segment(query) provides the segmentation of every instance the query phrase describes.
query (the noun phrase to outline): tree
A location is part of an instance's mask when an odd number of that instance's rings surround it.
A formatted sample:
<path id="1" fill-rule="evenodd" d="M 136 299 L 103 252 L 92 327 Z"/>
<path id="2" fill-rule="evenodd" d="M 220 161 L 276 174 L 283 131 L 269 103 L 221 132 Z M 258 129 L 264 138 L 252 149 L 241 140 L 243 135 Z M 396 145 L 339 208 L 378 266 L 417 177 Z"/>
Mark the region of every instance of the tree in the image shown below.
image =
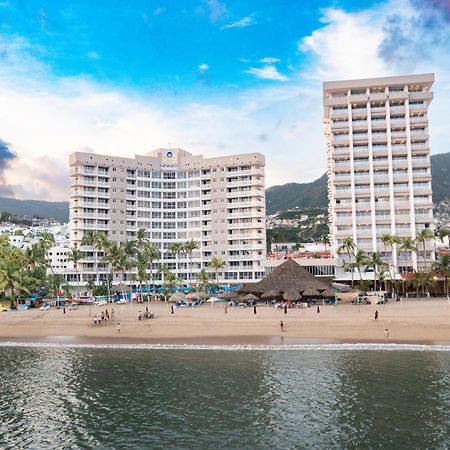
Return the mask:
<path id="1" fill-rule="evenodd" d="M 387 265 L 382 259 L 378 252 L 373 252 L 371 256 L 370 257 L 366 257 L 366 267 L 370 267 L 373 268 L 374 272 L 374 291 L 378 290 L 377 289 L 377 279 L 378 269 L 387 266 Z"/>
<path id="2" fill-rule="evenodd" d="M 431 275 L 423 272 L 415 271 L 413 277 L 409 281 L 410 285 L 415 289 L 417 300 L 419 297 L 419 290 L 421 290 L 424 296 L 426 290 L 435 285 L 436 282 Z"/>
<path id="3" fill-rule="evenodd" d="M 108 244 L 104 243 L 104 252 L 103 261 L 109 265 L 110 269 L 110 273 L 112 277 L 112 284 L 114 279 L 114 274 L 119 271 L 118 267 L 120 267 L 123 249 L 115 242 L 108 242 Z M 109 282 L 108 285 L 108 295 L 110 298 L 110 293 Z"/>
<path id="4" fill-rule="evenodd" d="M 357 269 L 359 274 L 359 279 L 362 280 L 362 276 L 361 269 L 367 266 L 368 262 L 369 261 L 367 256 L 364 251 L 360 250 L 356 250 L 355 254 L 354 255 L 354 261 L 346 266 L 348 268 L 352 269 L 352 273 L 353 273 L 353 269 Z M 353 276 L 352 278 L 352 284 L 353 282 Z"/>
<path id="5" fill-rule="evenodd" d="M 271 235 L 271 242 L 274 243 L 275 243 L 275 251 L 278 252 L 278 248 L 277 244 L 281 242 L 282 242 L 283 236 L 280 230 L 274 229 L 273 228 Z"/>
<path id="6" fill-rule="evenodd" d="M 184 249 L 187 254 L 188 254 L 189 258 L 188 282 L 188 284 L 190 284 L 192 276 L 192 257 L 193 251 L 199 248 L 199 244 L 195 240 L 191 239 L 184 244 Z"/>
<path id="7" fill-rule="evenodd" d="M 331 243 L 329 237 L 330 236 L 326 233 L 325 233 L 321 235 L 319 241 L 324 244 L 325 248 L 325 251 L 328 252 L 328 245 L 332 244 Z"/>
<path id="8" fill-rule="evenodd" d="M 425 272 L 428 272 L 428 268 L 426 254 L 426 242 L 435 239 L 435 236 L 433 232 L 429 229 L 424 229 L 420 230 L 416 235 L 416 240 L 417 244 L 422 244 L 423 256 Z"/>
<path id="9" fill-rule="evenodd" d="M 52 234 L 48 232 L 45 232 L 41 234 L 39 243 L 43 250 L 44 250 L 46 262 L 46 266 L 50 268 L 52 275 L 54 275 L 53 267 L 52 266 L 50 261 L 49 260 L 49 251 L 55 244 L 55 240 L 53 234 Z"/>
<path id="10" fill-rule="evenodd" d="M 136 267 L 137 271 L 135 278 L 139 283 L 139 287 L 140 299 L 142 299 L 142 284 L 146 283 L 149 277 L 147 272 L 149 263 L 148 254 L 144 250 L 143 248 L 137 252 L 135 262 Z"/>
<path id="11" fill-rule="evenodd" d="M 440 257 L 439 261 L 437 261 L 433 264 L 432 269 L 432 270 L 436 272 L 443 277 L 444 277 L 444 290 L 447 297 L 448 298 L 449 297 L 448 286 L 448 278 L 450 274 L 450 254 L 446 253 L 448 254 L 442 254 Z"/>
<path id="12" fill-rule="evenodd" d="M 391 279 L 393 279 L 395 274 L 397 271 L 397 266 L 395 263 L 396 258 L 394 258 L 394 255 L 397 255 L 397 246 L 401 244 L 401 239 L 398 237 L 394 235 L 390 234 L 384 234 L 381 236 L 381 240 L 385 248 L 385 252 L 387 253 L 387 249 L 391 247 L 392 265 L 393 269 L 394 267 L 393 275 L 390 271 Z"/>
<path id="13" fill-rule="evenodd" d="M 167 302 L 167 297 L 168 293 L 172 291 L 176 286 L 178 284 L 178 280 L 175 274 L 169 270 L 167 266 L 162 264 L 158 270 L 158 272 L 162 274 L 163 282 L 163 287 L 165 299 Z"/>
<path id="14" fill-rule="evenodd" d="M 153 262 L 158 259 L 160 258 L 160 253 L 154 244 L 148 242 L 144 244 L 143 252 L 144 252 L 148 261 L 150 276 L 150 278 L 153 282 L 153 291 L 156 295 L 156 287 L 153 275 Z"/>
<path id="15" fill-rule="evenodd" d="M 205 292 L 207 286 L 210 282 L 210 274 L 203 268 L 198 272 L 197 276 L 198 284 L 198 291 L 201 292 Z"/>
<path id="16" fill-rule="evenodd" d="M 351 275 L 352 279 L 351 284 L 353 289 L 354 285 L 354 278 L 353 271 L 351 265 L 352 255 L 354 255 L 356 247 L 352 237 L 345 237 L 342 244 L 338 249 L 337 252 L 339 254 L 344 254 L 348 256 L 348 260 L 349 260 L 348 264 L 343 267 L 347 267 L 351 270 Z"/>
<path id="17" fill-rule="evenodd" d="M 209 267 L 215 271 L 215 281 L 217 285 L 218 283 L 218 274 L 219 270 L 224 268 L 226 267 L 226 263 L 221 259 L 218 257 L 213 257 L 210 262 L 209 265 Z"/>
<path id="18" fill-rule="evenodd" d="M 80 281 L 79 277 L 78 264 L 83 257 L 84 256 L 84 252 L 76 248 L 73 248 L 69 251 L 68 256 L 68 260 L 72 262 L 73 262 L 76 274 L 77 284 L 78 290 L 80 290 Z M 80 292 L 77 293 L 80 294 Z"/>
<path id="19" fill-rule="evenodd" d="M 136 238 L 134 241 L 134 245 L 137 250 L 142 250 L 146 242 L 147 244 L 148 240 L 146 237 L 146 232 L 145 228 L 141 228 L 137 231 Z"/>
<path id="20" fill-rule="evenodd" d="M 85 233 L 82 238 L 81 245 L 88 245 L 93 247 L 94 251 L 93 250 L 94 258 L 94 263 L 96 270 L 96 277 L 95 282 L 98 283 L 99 281 L 98 253 L 98 252 L 103 250 L 103 246 L 106 241 L 107 243 L 106 234 L 99 232 L 90 230 Z"/>
<path id="21" fill-rule="evenodd" d="M 169 247 L 170 252 L 175 254 L 176 256 L 176 268 L 175 272 L 179 278 L 180 276 L 180 255 L 185 252 L 185 245 L 182 243 L 171 243 Z"/>
<path id="22" fill-rule="evenodd" d="M 0 259 L 0 289 L 6 293 L 9 291 L 11 298 L 11 303 L 13 303 L 22 292 L 29 293 L 28 286 L 30 284 L 31 280 L 24 270 L 24 258 L 21 250 L 17 249 L 8 248 L 2 250 L 2 256 Z"/>
<path id="23" fill-rule="evenodd" d="M 94 291 L 96 287 L 96 283 L 91 279 L 89 279 L 86 284 L 86 288 L 88 292 L 89 292 L 92 297 L 94 292 Z"/>
<path id="24" fill-rule="evenodd" d="M 411 252 L 411 254 L 416 254 L 417 252 L 417 245 L 415 241 L 411 238 L 407 237 L 408 238 L 403 238 L 401 241 L 400 250 L 408 252 Z"/>
<path id="25" fill-rule="evenodd" d="M 440 240 L 443 244 L 445 243 L 444 241 L 446 237 L 449 238 L 449 249 L 450 247 L 450 229 L 440 229 L 438 233 L 438 236 Z"/>

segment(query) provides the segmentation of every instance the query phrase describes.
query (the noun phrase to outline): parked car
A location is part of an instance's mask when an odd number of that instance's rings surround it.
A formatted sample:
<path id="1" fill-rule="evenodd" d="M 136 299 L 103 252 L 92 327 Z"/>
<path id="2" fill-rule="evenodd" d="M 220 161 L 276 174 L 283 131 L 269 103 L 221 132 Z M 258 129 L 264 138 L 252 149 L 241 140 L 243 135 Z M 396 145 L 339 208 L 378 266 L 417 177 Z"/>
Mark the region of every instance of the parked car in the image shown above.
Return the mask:
<path id="1" fill-rule="evenodd" d="M 71 310 L 77 310 L 78 308 L 78 303 L 76 302 L 72 302 L 69 307 L 68 309 Z"/>
<path id="2" fill-rule="evenodd" d="M 46 303 L 47 304 L 42 305 L 40 308 L 41 311 L 45 311 L 50 310 L 51 307 L 50 304 Z"/>

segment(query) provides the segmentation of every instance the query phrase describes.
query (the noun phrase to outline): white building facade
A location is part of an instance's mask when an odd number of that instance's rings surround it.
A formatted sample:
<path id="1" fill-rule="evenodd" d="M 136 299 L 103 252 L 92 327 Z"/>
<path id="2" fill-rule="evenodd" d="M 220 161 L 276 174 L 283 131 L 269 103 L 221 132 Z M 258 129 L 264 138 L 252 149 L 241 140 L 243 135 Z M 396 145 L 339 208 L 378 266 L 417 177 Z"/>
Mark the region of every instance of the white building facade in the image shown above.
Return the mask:
<path id="1" fill-rule="evenodd" d="M 394 265 L 402 271 L 416 269 L 422 264 L 430 264 L 434 259 L 433 242 L 426 242 L 426 252 L 408 252 L 400 251 L 398 255 L 390 249 L 386 250 L 381 241 L 381 235 L 388 234 L 415 239 L 417 232 L 423 229 L 433 229 L 433 214 L 428 123 L 428 108 L 434 96 L 430 90 L 434 80 L 434 74 L 427 74 L 344 81 L 325 82 L 323 86 L 325 132 L 327 143 L 329 210 L 329 221 L 333 248 L 336 252 L 346 237 L 352 237 L 357 247 L 368 253 L 376 252 L 394 260 Z"/>
<path id="2" fill-rule="evenodd" d="M 101 262 L 101 255 L 94 248 L 81 245 L 83 235 L 92 230 L 105 233 L 110 241 L 123 242 L 135 239 L 137 231 L 143 227 L 147 239 L 154 244 L 161 254 L 161 259 L 153 264 L 152 271 L 158 283 L 157 269 L 164 263 L 186 285 L 189 271 L 195 273 L 206 267 L 213 257 L 218 257 L 226 263 L 226 268 L 219 273 L 219 282 L 239 284 L 260 279 L 265 271 L 260 265 L 266 254 L 264 156 L 258 153 L 212 158 L 193 155 L 181 149 L 159 149 L 146 155 L 127 158 L 76 152 L 71 155 L 70 243 L 86 252 L 84 258 L 79 265 L 82 281 L 98 278 L 99 282 L 106 279 L 108 270 Z M 189 258 L 187 254 L 176 255 L 169 250 L 172 243 L 183 243 L 189 240 L 197 241 L 199 248 L 192 253 L 191 264 L 188 271 Z M 128 273 L 127 279 L 130 284 L 131 277 Z"/>

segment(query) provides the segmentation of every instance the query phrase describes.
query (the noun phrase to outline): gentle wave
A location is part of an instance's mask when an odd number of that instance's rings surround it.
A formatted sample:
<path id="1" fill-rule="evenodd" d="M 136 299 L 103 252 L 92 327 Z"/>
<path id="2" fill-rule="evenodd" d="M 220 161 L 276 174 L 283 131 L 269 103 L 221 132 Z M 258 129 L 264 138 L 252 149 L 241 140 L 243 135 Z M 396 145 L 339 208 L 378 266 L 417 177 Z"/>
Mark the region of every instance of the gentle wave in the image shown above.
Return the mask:
<path id="1" fill-rule="evenodd" d="M 75 343 L 15 342 L 4 341 L 0 343 L 0 347 L 47 348 L 100 349 L 120 349 L 143 350 L 198 350 L 221 351 L 315 351 L 319 350 L 330 351 L 429 351 L 450 352 L 450 345 L 401 344 L 393 343 L 384 344 L 380 343 L 368 343 L 314 344 L 260 345 L 243 344 L 233 345 L 179 344 L 111 344 Z"/>

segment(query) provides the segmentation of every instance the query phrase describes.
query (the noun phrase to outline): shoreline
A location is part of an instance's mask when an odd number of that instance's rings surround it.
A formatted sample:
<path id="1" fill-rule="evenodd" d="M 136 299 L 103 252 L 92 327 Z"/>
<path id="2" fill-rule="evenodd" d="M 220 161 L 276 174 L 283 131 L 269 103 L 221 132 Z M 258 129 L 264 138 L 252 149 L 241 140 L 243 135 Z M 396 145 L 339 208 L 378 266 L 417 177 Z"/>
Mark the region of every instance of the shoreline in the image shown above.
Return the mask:
<path id="1" fill-rule="evenodd" d="M 75 311 L 52 310 L 43 312 L 39 310 L 16 311 L 0 314 L 0 344 L 7 342 L 22 344 L 116 345 L 233 346 L 273 346 L 386 344 L 385 329 L 389 332 L 388 343 L 400 345 L 450 345 L 450 306 L 445 299 L 422 301 L 410 300 L 402 302 L 393 302 L 375 307 L 368 305 L 356 306 L 350 305 L 320 306 L 320 314 L 315 307 L 300 309 L 290 309 L 287 313 L 269 306 L 258 306 L 256 315 L 252 308 L 229 308 L 225 313 L 224 304 L 203 305 L 195 308 L 176 308 L 172 315 L 170 305 L 164 303 L 108 305 L 109 310 L 114 307 L 116 318 L 95 326 L 92 318 L 106 308 L 83 306 Z M 138 320 L 138 312 L 146 309 L 155 313 L 155 319 Z M 373 318 L 376 309 L 379 313 L 378 321 Z M 120 321 L 120 335 L 116 329 Z M 279 325 L 283 320 L 283 330 Z"/>

